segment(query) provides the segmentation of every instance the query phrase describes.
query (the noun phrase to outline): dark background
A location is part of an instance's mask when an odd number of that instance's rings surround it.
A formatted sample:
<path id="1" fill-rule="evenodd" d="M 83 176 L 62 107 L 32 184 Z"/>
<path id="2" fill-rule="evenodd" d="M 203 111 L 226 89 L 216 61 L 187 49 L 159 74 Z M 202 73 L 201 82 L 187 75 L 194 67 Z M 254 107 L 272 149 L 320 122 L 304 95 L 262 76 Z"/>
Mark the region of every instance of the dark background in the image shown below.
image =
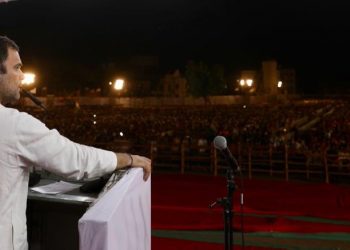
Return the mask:
<path id="1" fill-rule="evenodd" d="M 59 88 L 86 86 L 97 86 L 105 83 L 110 76 L 106 73 L 109 67 L 123 72 L 127 70 L 129 58 L 133 56 L 156 56 L 159 61 L 159 75 L 178 69 L 183 70 L 189 60 L 202 61 L 208 64 L 221 64 L 228 76 L 242 69 L 257 69 L 261 67 L 261 61 L 267 59 L 276 59 L 281 67 L 291 67 L 296 69 L 298 90 L 305 93 L 345 92 L 350 79 L 348 71 L 349 59 L 350 4 L 345 0 L 325 1 L 309 0 L 305 1 L 213 0 L 59 0 L 19 0 L 0 4 L 0 34 L 4 34 L 15 40 L 21 48 L 21 55 L 25 65 L 24 69 L 33 69 L 38 73 L 41 84 Z"/>

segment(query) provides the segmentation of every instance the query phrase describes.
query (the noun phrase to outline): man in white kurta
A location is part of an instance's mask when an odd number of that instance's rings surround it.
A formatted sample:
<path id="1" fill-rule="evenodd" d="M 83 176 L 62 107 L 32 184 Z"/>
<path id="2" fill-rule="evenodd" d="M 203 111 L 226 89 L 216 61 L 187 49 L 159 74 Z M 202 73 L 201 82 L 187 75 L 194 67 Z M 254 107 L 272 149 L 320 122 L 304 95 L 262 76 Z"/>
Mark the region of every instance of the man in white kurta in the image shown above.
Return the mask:
<path id="1" fill-rule="evenodd" d="M 141 167 L 144 171 L 144 179 L 147 179 L 151 171 L 151 161 L 143 156 L 116 153 L 75 143 L 59 134 L 57 130 L 50 130 L 41 122 L 27 113 L 20 112 L 15 109 L 5 107 L 4 104 L 12 103 L 18 100 L 20 96 L 20 86 L 23 76 L 21 69 L 22 64 L 18 52 L 18 47 L 12 40 L 0 35 L 0 163 L 0 250 L 28 250 L 26 220 L 26 205 L 29 175 L 29 166 L 35 165 L 54 173 L 69 178 L 79 179 L 100 176 L 120 168 L 129 167 Z"/>

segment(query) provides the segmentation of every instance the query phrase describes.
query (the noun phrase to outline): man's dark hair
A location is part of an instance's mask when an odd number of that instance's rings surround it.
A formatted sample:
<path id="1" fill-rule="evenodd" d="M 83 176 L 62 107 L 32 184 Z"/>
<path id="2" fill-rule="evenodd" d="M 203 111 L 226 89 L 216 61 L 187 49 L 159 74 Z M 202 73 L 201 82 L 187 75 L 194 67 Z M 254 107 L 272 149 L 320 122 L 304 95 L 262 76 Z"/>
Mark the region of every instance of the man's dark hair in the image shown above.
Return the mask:
<path id="1" fill-rule="evenodd" d="M 4 65 L 3 64 L 6 60 L 8 56 L 8 48 L 11 48 L 17 51 L 19 51 L 19 48 L 17 44 L 12 40 L 5 36 L 0 36 L 0 74 L 4 74 L 6 73 L 6 69 Z"/>

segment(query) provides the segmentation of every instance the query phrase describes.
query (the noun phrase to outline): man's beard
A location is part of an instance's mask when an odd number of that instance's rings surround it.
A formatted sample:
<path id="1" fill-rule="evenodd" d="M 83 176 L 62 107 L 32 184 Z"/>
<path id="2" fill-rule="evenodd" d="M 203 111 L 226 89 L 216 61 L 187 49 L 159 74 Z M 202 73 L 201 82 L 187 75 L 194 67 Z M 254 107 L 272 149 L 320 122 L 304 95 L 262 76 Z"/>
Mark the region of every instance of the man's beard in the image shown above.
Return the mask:
<path id="1" fill-rule="evenodd" d="M 3 91 L 0 95 L 1 95 L 1 104 L 5 104 L 3 105 L 10 104 L 14 104 L 19 100 L 20 96 L 19 89 L 15 89 L 17 90 L 6 91 L 4 95 L 4 93 Z M 1 87 L 0 90 L 1 92 Z"/>

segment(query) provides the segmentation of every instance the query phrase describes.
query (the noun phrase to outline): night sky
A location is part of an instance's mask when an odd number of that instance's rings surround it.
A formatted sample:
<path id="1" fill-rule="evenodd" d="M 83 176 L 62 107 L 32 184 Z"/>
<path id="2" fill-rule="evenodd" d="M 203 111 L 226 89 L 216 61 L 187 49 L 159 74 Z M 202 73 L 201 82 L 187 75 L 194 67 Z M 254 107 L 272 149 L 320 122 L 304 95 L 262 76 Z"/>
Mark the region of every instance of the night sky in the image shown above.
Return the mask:
<path id="1" fill-rule="evenodd" d="M 96 85 L 102 66 L 112 64 L 117 68 L 125 68 L 126 62 L 130 56 L 145 55 L 159 56 L 159 70 L 162 74 L 178 68 L 183 70 L 188 60 L 201 60 L 209 64 L 222 64 L 228 75 L 242 69 L 260 69 L 261 60 L 275 58 L 282 67 L 296 68 L 298 89 L 308 92 L 318 89 L 333 89 L 346 86 L 350 81 L 349 67 L 350 51 L 350 3 L 343 0 L 324 1 L 308 0 L 303 1 L 221 0 L 49 0 L 18 0 L 0 4 L 0 34 L 4 34 L 15 40 L 21 48 L 21 55 L 26 69 L 34 69 L 41 77 L 41 81 L 49 85 L 65 81 L 73 85 L 80 81 Z M 89 79 L 83 79 L 82 67 L 90 72 Z"/>

